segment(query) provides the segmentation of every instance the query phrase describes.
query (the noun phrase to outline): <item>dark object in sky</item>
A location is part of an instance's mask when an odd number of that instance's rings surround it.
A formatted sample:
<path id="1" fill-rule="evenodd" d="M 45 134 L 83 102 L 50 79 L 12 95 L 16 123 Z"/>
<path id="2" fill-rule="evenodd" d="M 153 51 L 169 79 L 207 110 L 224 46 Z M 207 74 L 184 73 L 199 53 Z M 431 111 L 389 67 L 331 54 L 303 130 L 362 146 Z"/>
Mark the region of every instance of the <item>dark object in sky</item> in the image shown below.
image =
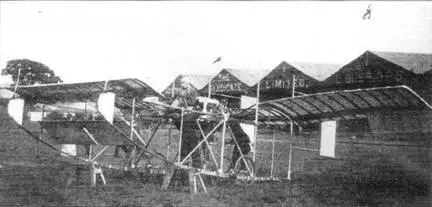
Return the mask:
<path id="1" fill-rule="evenodd" d="M 370 19 L 371 17 L 371 12 L 372 8 L 370 3 L 366 11 L 366 12 L 363 16 L 362 18 L 365 19 Z"/>
<path id="2" fill-rule="evenodd" d="M 214 65 L 216 63 L 222 60 L 220 59 L 223 57 L 219 57 L 214 61 L 213 62 Z"/>

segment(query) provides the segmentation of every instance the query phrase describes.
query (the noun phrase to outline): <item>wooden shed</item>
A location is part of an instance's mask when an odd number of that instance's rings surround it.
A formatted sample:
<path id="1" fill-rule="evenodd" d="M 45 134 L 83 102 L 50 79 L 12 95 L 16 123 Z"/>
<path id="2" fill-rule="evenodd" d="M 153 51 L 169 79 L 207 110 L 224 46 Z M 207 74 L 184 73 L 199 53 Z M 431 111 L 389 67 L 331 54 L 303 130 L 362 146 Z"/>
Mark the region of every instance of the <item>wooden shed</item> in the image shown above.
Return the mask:
<path id="1" fill-rule="evenodd" d="M 324 80 L 335 72 L 339 69 L 340 65 L 335 64 L 313 63 L 298 62 L 290 63 L 283 61 L 276 67 L 266 76 L 261 80 L 260 85 L 260 95 L 265 99 L 271 99 L 292 96 L 293 86 L 294 82 L 295 95 L 299 95 L 316 91 L 320 81 Z"/>
<path id="2" fill-rule="evenodd" d="M 383 52 L 367 51 L 344 66 L 334 74 L 325 80 L 320 91 L 325 91 L 345 89 L 366 88 L 383 86 L 406 85 L 416 90 L 425 86 L 419 81 L 421 76 L 432 68 L 432 54 L 409 53 L 389 52 Z"/>
<path id="3" fill-rule="evenodd" d="M 258 81 L 259 81 L 270 72 L 267 70 L 247 70 L 227 69 L 223 69 L 211 79 L 211 91 L 212 97 L 219 99 L 225 98 L 229 100 L 230 105 L 234 107 L 238 107 L 239 102 L 239 98 L 241 95 L 256 96 L 256 92 L 254 89 L 254 87 Z M 201 89 L 199 94 L 206 96 L 208 93 L 208 83 L 206 86 Z"/>
<path id="4" fill-rule="evenodd" d="M 337 72 L 322 82 L 319 91 L 323 92 L 328 91 L 368 88 L 405 85 L 414 90 L 422 98 L 429 102 L 432 98 L 430 94 L 432 90 L 428 89 L 432 86 L 428 82 L 426 73 L 431 70 L 432 62 L 432 54 L 407 53 L 391 52 L 383 52 L 367 51 L 349 63 L 340 68 Z M 362 131 L 366 128 L 371 128 L 367 130 L 373 130 L 380 126 L 377 125 L 378 121 L 370 122 L 375 119 L 384 120 L 389 116 L 383 108 L 382 113 L 367 114 L 367 118 L 351 121 L 340 121 L 340 128 L 346 128 L 342 131 Z M 397 116 L 400 120 L 413 119 L 416 115 L 405 113 L 395 113 L 391 116 Z M 394 99 L 393 95 L 388 95 L 388 99 Z M 410 131 L 421 130 L 419 129 L 410 129 Z M 387 122 L 392 123 L 387 120 L 381 123 Z"/>

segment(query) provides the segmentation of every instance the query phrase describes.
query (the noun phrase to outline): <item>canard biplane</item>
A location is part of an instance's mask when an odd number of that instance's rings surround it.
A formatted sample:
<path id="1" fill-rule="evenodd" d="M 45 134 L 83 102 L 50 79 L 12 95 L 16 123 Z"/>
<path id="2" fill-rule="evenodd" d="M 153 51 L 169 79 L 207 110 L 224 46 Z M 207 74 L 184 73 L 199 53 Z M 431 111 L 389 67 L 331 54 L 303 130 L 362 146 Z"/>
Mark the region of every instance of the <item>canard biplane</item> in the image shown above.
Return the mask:
<path id="1" fill-rule="evenodd" d="M 262 126 L 278 128 L 282 130 L 291 125 L 305 126 L 316 124 L 321 125 L 321 140 L 320 155 L 333 157 L 335 144 L 335 120 L 347 120 L 362 117 L 368 112 L 384 109 L 400 110 L 409 109 L 432 109 L 430 105 L 412 90 L 405 86 L 382 87 L 365 89 L 325 92 L 260 102 L 245 109 L 228 109 L 224 103 L 208 98 L 199 98 L 194 102 L 180 98 L 175 104 L 143 82 L 136 79 L 123 79 L 95 82 L 64 84 L 52 84 L 29 86 L 18 86 L 10 89 L 16 93 L 15 97 L 8 102 L 8 113 L 18 125 L 32 137 L 61 154 L 90 165 L 92 172 L 92 184 L 96 184 L 96 175 L 101 174 L 104 182 L 102 168 L 109 168 L 121 170 L 135 170 L 145 172 L 164 173 L 167 177 L 163 184 L 164 189 L 168 186 L 173 169 L 180 169 L 189 171 L 196 193 L 197 184 L 201 184 L 203 190 L 207 191 L 201 175 L 206 175 L 252 181 L 281 180 L 273 175 L 267 176 L 258 176 L 255 169 L 256 141 L 257 130 Z M 63 115 L 50 116 L 51 111 L 44 107 L 61 103 L 76 103 L 77 101 L 86 104 L 95 103 L 97 110 L 88 110 L 86 106 L 79 117 L 76 113 L 62 111 Z M 26 105 L 42 104 L 42 118 L 38 121 L 41 129 L 39 134 L 26 128 L 23 122 Z M 251 150 L 245 150 L 245 142 L 239 138 L 239 127 L 245 125 L 252 126 L 254 133 L 248 143 Z M 55 146 L 68 144 L 87 146 L 85 155 L 79 155 L 74 151 L 62 150 Z M 229 145 L 237 151 L 237 156 L 234 160 L 225 155 Z M 177 144 L 173 142 L 171 130 L 174 124 L 178 130 Z M 156 140 L 163 140 L 165 149 L 161 150 L 161 146 L 152 147 Z M 161 135 L 156 133 L 165 125 L 169 132 Z M 119 150 L 125 151 L 125 156 L 117 159 Z M 108 155 L 114 148 L 116 152 L 114 156 Z M 291 164 L 287 173 L 290 179 Z M 292 145 L 288 153 L 295 149 Z"/>

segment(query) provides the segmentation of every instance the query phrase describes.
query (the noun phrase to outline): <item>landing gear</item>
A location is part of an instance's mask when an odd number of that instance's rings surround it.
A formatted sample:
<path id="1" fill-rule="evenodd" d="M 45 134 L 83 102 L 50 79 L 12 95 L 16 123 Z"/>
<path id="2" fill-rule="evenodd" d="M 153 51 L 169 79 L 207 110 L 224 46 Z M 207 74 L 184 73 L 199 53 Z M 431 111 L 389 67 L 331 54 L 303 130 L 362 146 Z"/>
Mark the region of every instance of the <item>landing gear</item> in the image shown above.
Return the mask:
<path id="1" fill-rule="evenodd" d="M 253 161 L 250 157 L 242 156 L 236 161 L 234 168 L 234 172 L 238 183 L 248 184 L 253 183 L 254 180 L 253 179 L 255 176 L 255 165 Z"/>

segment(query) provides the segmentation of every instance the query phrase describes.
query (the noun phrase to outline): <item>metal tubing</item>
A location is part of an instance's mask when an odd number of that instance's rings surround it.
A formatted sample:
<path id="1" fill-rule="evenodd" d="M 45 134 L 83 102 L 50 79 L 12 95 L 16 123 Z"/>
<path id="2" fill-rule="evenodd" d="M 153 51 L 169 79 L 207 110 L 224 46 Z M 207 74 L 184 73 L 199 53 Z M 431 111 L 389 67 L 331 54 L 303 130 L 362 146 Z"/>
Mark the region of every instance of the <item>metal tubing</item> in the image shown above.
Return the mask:
<path id="1" fill-rule="evenodd" d="M 257 88 L 256 106 L 255 117 L 255 125 L 254 136 L 255 142 L 253 146 L 253 162 L 255 162 L 256 158 L 256 150 L 258 129 L 258 119 L 259 105 L 260 87 L 260 81 L 258 81 Z"/>
<path id="2" fill-rule="evenodd" d="M 198 176 L 200 182 L 203 189 L 205 193 L 208 193 L 207 189 L 203 180 L 201 174 L 196 175 Z"/>
<path id="3" fill-rule="evenodd" d="M 134 129 L 135 111 L 135 104 L 136 100 L 135 96 L 132 100 L 132 111 L 131 115 L 130 134 L 130 140 L 133 141 L 133 137 L 134 133 L 133 134 Z M 131 167 L 134 168 L 134 165 L 133 165 L 135 158 L 136 150 L 137 146 L 133 146 L 132 151 L 130 153 L 130 159 Z"/>
<path id="4" fill-rule="evenodd" d="M 276 135 L 275 137 L 275 132 L 273 129 L 273 131 L 272 135 L 273 133 L 272 146 L 272 153 L 271 162 L 271 166 L 270 177 L 273 177 L 274 163 L 275 147 L 275 141 Z"/>
<path id="5" fill-rule="evenodd" d="M 88 99 L 86 99 L 84 113 L 84 117 L 87 117 L 87 111 Z"/>
<path id="6" fill-rule="evenodd" d="M 42 140 L 44 135 L 44 128 L 42 124 L 40 124 L 40 131 L 39 140 Z M 36 154 L 38 158 L 40 155 L 40 142 L 37 142 L 36 149 L 37 151 Z M 47 105 L 43 104 L 42 109 L 41 121 L 45 120 L 44 119 L 45 109 L 45 106 Z"/>
<path id="7" fill-rule="evenodd" d="M 51 144 L 43 140 L 40 140 L 38 135 L 35 134 L 26 128 L 21 125 L 17 124 L 16 124 L 18 128 L 19 128 L 25 131 L 30 137 L 39 142 L 40 142 L 46 146 L 59 154 L 62 154 L 72 158 L 76 160 L 81 161 L 88 163 L 89 163 L 89 160 L 75 155 L 70 154 L 66 152 L 61 151 Z M 118 168 L 111 165 L 105 165 L 101 163 L 93 162 L 99 165 L 107 168 L 121 170 L 126 170 L 123 168 Z"/>
<path id="8" fill-rule="evenodd" d="M 223 94 L 217 93 L 213 93 L 213 94 L 218 96 L 230 98 L 235 99 L 240 99 L 238 100 L 242 99 L 236 96 L 234 96 Z"/>
<path id="9" fill-rule="evenodd" d="M 83 130 L 86 134 L 93 142 L 95 145 L 99 145 L 99 144 L 91 133 L 84 127 L 82 128 Z"/>
<path id="10" fill-rule="evenodd" d="M 92 145 L 89 145 L 88 158 L 88 160 L 91 160 L 92 158 L 92 152 L 93 151 L 92 147 L 93 149 Z"/>
<path id="11" fill-rule="evenodd" d="M 198 149 L 202 144 L 203 143 L 207 140 L 208 137 L 218 129 L 222 122 L 225 123 L 223 119 L 222 121 L 219 122 L 209 133 L 206 137 L 203 137 L 205 138 L 196 145 L 198 146 L 195 146 L 193 150 L 184 158 L 183 159 L 180 164 L 183 164 L 186 160 L 188 158 L 197 150 L 198 150 Z"/>
<path id="12" fill-rule="evenodd" d="M 182 107 L 181 112 L 181 119 L 180 128 L 179 143 L 178 157 L 178 161 L 180 164 L 181 160 L 181 150 L 183 130 L 184 109 Z"/>
<path id="13" fill-rule="evenodd" d="M 131 126 L 130 135 L 130 139 L 133 140 L 133 132 L 134 128 L 133 127 L 134 123 L 135 107 L 135 99 L 136 101 L 135 96 L 132 101 L 132 112 L 131 117 L 130 128 Z"/>
<path id="14" fill-rule="evenodd" d="M 107 89 L 108 84 L 108 80 L 106 80 L 104 86 L 103 91 L 105 92 Z"/>
<path id="15" fill-rule="evenodd" d="M 170 152 L 170 148 L 172 137 L 172 135 L 171 126 L 169 126 L 168 132 L 168 136 L 167 151 L 166 158 L 169 159 Z"/>
<path id="16" fill-rule="evenodd" d="M 288 164 L 287 179 L 290 180 L 291 180 L 291 170 L 292 154 L 292 144 L 290 144 L 289 153 L 289 160 Z"/>
<path id="17" fill-rule="evenodd" d="M 144 140 L 134 128 L 133 131 L 133 132 L 140 142 L 146 146 L 147 144 Z"/>
<path id="18" fill-rule="evenodd" d="M 133 132 L 138 139 L 142 144 L 147 145 L 146 143 L 139 133 L 133 128 Z M 126 123 L 126 124 L 130 126 L 132 124 L 123 118 L 121 118 L 122 121 Z"/>
<path id="19" fill-rule="evenodd" d="M 220 167 L 219 169 L 220 173 L 223 173 L 223 168 L 224 154 L 225 140 L 226 126 L 226 122 L 225 118 L 221 121 L 223 122 L 222 135 L 221 143 L 220 160 Z"/>
<path id="20" fill-rule="evenodd" d="M 145 149 L 147 149 L 155 135 L 157 131 L 162 123 L 162 120 L 160 120 L 160 121 L 153 132 L 152 133 L 145 147 Z"/>
<path id="21" fill-rule="evenodd" d="M 203 130 L 202 129 L 200 122 L 199 124 L 199 119 L 197 119 L 197 124 L 200 130 L 201 134 L 203 137 L 208 149 L 213 160 L 217 168 L 219 168 L 217 161 L 214 154 L 213 153 L 208 142 L 207 137 L 211 135 L 212 134 L 208 135 L 205 135 Z"/>
<path id="22" fill-rule="evenodd" d="M 293 122 L 294 121 L 290 120 L 290 135 L 293 135 Z"/>
<path id="23" fill-rule="evenodd" d="M 292 144 L 290 144 L 289 155 L 288 170 L 287 175 L 287 179 L 290 180 L 291 180 L 291 173 L 292 173 L 291 169 L 292 157 L 292 153 L 293 149 L 303 150 L 308 151 L 313 151 L 318 152 L 321 150 L 307 148 L 297 147 L 293 147 Z"/>
<path id="24" fill-rule="evenodd" d="M 140 146 L 132 140 L 130 140 L 129 136 L 124 132 L 123 131 L 123 130 L 113 124 L 111 125 L 124 139 L 124 140 L 133 144 L 136 146 Z"/>
<path id="25" fill-rule="evenodd" d="M 21 67 L 20 69 L 19 67 L 18 72 L 16 83 L 15 85 L 13 97 L 15 98 L 17 93 L 16 93 L 19 83 L 19 81 L 21 73 Z"/>
<path id="26" fill-rule="evenodd" d="M 301 150 L 310 151 L 314 151 L 318 152 L 321 150 L 308 148 L 297 147 L 293 147 L 291 148 Z"/>
<path id="27" fill-rule="evenodd" d="M 91 160 L 93 162 L 107 150 L 109 146 L 105 146 L 102 150 L 97 153 Z"/>

